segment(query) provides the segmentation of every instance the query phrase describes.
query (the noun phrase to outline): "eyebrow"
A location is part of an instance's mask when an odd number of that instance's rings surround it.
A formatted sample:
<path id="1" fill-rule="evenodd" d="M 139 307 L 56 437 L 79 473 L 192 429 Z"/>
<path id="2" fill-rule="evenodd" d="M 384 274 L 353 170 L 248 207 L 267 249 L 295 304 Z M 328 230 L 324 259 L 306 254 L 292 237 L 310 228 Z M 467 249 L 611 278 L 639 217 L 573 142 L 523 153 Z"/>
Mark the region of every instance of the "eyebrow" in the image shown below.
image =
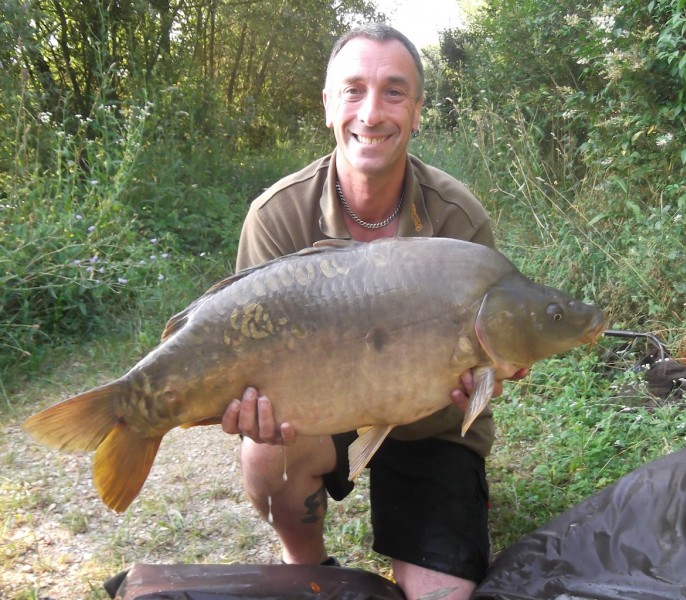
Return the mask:
<path id="1" fill-rule="evenodd" d="M 383 80 L 383 84 L 400 85 L 411 88 L 412 84 L 406 76 L 402 75 L 391 75 Z M 365 78 L 361 75 L 355 75 L 348 77 L 344 78 L 341 83 L 344 85 L 357 83 L 364 82 Z"/>

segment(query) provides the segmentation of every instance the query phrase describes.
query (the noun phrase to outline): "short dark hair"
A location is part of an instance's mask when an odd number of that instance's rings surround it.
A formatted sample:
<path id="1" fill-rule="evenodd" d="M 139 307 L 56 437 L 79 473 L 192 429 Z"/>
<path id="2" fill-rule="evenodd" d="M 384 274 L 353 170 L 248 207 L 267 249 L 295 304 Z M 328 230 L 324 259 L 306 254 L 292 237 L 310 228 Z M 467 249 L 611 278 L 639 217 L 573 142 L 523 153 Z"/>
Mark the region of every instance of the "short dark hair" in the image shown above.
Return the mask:
<path id="1" fill-rule="evenodd" d="M 344 46 L 353 39 L 360 38 L 364 38 L 381 42 L 396 40 L 400 42 L 409 52 L 414 62 L 417 71 L 419 87 L 417 99 L 421 98 L 424 92 L 424 71 L 420 56 L 414 44 L 402 33 L 396 29 L 388 25 L 381 23 L 369 23 L 357 27 L 349 31 L 340 37 L 335 43 L 332 49 L 328 63 L 327 70 L 327 87 L 328 85 L 328 78 L 332 63 Z"/>

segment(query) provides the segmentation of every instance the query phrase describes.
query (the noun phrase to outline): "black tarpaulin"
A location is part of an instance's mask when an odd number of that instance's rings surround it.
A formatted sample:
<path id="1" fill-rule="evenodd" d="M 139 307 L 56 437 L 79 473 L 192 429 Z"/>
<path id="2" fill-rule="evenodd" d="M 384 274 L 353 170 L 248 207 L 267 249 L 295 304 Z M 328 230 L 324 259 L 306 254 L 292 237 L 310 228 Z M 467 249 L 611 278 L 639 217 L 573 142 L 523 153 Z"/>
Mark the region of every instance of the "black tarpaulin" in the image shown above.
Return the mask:
<path id="1" fill-rule="evenodd" d="M 643 466 L 508 547 L 493 563 L 486 578 L 478 588 L 473 600 L 673 600 L 686 598 L 686 449 Z"/>

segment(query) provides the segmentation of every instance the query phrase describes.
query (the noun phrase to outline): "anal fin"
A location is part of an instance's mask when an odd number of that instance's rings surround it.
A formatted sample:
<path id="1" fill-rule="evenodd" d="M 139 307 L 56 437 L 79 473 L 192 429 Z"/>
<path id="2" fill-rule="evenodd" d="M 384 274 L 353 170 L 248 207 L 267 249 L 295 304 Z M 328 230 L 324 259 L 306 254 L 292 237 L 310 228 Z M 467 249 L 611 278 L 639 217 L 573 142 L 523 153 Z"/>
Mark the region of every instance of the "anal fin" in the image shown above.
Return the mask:
<path id="1" fill-rule="evenodd" d="M 207 426 L 221 424 L 222 422 L 222 416 L 217 416 L 187 423 L 180 425 L 180 428 L 186 429 L 199 426 Z"/>
<path id="2" fill-rule="evenodd" d="M 474 389 L 470 397 L 470 401 L 464 417 L 461 434 L 464 437 L 469 428 L 487 405 L 492 396 L 495 384 L 495 369 L 491 367 L 478 367 L 473 370 L 474 384 Z"/>
<path id="3" fill-rule="evenodd" d="M 350 470 L 348 479 L 353 482 L 360 474 L 386 437 L 395 425 L 379 425 L 361 429 L 359 437 L 351 444 L 348 450 L 348 454 Z"/>

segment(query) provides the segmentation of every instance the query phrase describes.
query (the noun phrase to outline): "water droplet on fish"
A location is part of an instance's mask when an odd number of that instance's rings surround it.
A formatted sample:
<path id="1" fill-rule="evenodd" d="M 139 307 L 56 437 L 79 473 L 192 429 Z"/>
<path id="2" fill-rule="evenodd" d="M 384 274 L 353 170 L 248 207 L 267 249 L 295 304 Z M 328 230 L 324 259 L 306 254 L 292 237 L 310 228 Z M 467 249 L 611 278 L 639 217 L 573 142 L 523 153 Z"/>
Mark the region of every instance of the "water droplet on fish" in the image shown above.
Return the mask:
<path id="1" fill-rule="evenodd" d="M 283 481 L 286 482 L 288 481 L 287 468 L 286 448 L 284 446 L 283 448 L 283 453 L 284 465 L 282 477 Z"/>
<path id="2" fill-rule="evenodd" d="M 268 515 L 267 519 L 270 524 L 273 524 L 274 521 L 272 511 L 272 496 L 270 495 L 267 500 L 268 500 Z"/>

